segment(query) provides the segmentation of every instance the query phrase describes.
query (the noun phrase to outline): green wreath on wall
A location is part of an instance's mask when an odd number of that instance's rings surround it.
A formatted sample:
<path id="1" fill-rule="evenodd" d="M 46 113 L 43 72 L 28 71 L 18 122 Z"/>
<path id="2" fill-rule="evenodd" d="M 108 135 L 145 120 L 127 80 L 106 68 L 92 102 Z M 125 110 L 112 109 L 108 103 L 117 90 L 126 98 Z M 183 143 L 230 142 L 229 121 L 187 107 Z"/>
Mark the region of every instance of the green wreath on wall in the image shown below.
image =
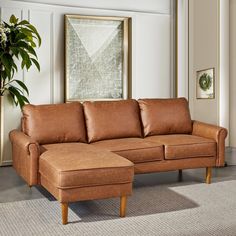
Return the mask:
<path id="1" fill-rule="evenodd" d="M 209 90 L 212 85 L 212 78 L 209 74 L 205 73 L 202 75 L 201 76 L 199 80 L 199 85 L 202 90 L 205 91 Z"/>

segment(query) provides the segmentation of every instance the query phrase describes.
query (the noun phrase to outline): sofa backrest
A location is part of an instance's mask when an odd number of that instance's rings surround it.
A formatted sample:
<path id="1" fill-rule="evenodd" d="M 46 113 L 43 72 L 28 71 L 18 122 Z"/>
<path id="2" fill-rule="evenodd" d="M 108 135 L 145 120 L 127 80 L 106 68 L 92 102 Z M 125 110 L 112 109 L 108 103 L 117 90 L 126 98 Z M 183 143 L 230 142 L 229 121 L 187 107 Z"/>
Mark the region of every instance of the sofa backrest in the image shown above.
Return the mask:
<path id="1" fill-rule="evenodd" d="M 128 99 L 130 100 L 112 101 L 83 102 L 86 123 L 88 140 L 89 142 L 93 142 L 106 139 L 120 138 L 131 137 L 142 137 L 140 118 L 139 107 L 137 101 L 132 99 Z"/>
<path id="2" fill-rule="evenodd" d="M 22 129 L 24 133 L 31 137 L 41 144 L 57 143 L 64 142 L 86 142 L 86 134 L 84 118 L 82 105 L 78 102 L 71 103 L 47 105 L 24 105 L 23 110 Z"/>
<path id="3" fill-rule="evenodd" d="M 184 98 L 177 98 L 175 99 L 140 99 L 138 100 L 140 108 L 141 116 L 144 132 L 144 136 L 158 135 L 167 134 L 187 134 L 192 132 L 192 124 L 188 104 L 187 100 Z"/>

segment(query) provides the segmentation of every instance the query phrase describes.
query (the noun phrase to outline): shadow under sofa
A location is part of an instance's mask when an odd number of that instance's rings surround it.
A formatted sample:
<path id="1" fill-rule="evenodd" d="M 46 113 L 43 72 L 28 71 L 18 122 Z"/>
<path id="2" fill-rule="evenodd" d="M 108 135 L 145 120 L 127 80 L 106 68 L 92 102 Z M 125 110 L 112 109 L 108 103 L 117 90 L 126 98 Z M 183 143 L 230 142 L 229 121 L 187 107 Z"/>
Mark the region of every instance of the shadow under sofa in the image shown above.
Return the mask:
<path id="1" fill-rule="evenodd" d="M 45 188 L 61 203 L 62 215 L 62 224 L 68 224 L 68 203 L 77 201 L 116 197 L 120 197 L 121 204 L 120 209 L 120 216 L 125 217 L 127 196 L 132 195 L 132 185 L 134 174 L 178 170 L 194 168 L 206 168 L 206 182 L 211 183 L 211 167 L 224 166 L 225 139 L 227 135 L 227 130 L 221 127 L 191 120 L 187 101 L 184 97 L 174 99 L 145 99 L 133 100 L 85 102 L 82 104 L 78 102 L 52 105 L 27 105 L 23 106 L 22 131 L 14 130 L 9 133 L 12 144 L 13 166 L 19 175 L 23 177 L 29 186 L 40 184 Z"/>

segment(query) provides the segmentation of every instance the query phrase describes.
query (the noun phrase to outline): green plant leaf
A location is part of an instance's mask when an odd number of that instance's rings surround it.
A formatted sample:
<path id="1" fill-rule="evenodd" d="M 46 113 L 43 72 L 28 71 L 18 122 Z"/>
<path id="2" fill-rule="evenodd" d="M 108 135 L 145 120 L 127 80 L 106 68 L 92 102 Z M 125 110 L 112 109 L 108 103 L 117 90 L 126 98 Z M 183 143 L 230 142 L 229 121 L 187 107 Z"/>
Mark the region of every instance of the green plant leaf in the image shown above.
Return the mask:
<path id="1" fill-rule="evenodd" d="M 26 25 L 30 23 L 27 21 L 27 20 L 23 20 L 21 21 L 16 25 Z"/>
<path id="2" fill-rule="evenodd" d="M 37 37 L 39 44 L 40 47 L 41 45 L 41 38 L 37 30 L 33 25 L 30 24 L 25 26 L 32 30 L 33 34 L 34 32 Z"/>
<path id="3" fill-rule="evenodd" d="M 38 70 L 39 72 L 40 70 L 40 66 L 37 60 L 33 58 L 30 58 L 33 63 L 34 63 Z"/>
<path id="4" fill-rule="evenodd" d="M 32 38 L 32 31 L 25 28 L 21 28 L 20 31 L 27 36 Z"/>
<path id="5" fill-rule="evenodd" d="M 8 90 L 14 95 L 14 99 L 16 99 L 20 106 L 22 108 L 25 104 L 24 98 L 23 98 L 24 96 L 22 92 L 19 92 L 19 88 L 18 90 L 17 88 L 13 86 L 9 86 Z"/>
<path id="6" fill-rule="evenodd" d="M 23 99 L 25 103 L 30 103 L 28 99 L 26 98 L 28 97 L 22 96 L 22 100 Z"/>
<path id="7" fill-rule="evenodd" d="M 18 54 L 19 56 L 19 51 L 17 47 L 9 47 L 13 54 L 14 55 L 18 58 L 16 59 L 19 59 Z"/>
<path id="8" fill-rule="evenodd" d="M 20 40 L 28 38 L 27 37 L 27 35 L 23 33 L 18 33 L 16 37 L 15 38 L 15 42 L 18 42 Z"/>
<path id="9" fill-rule="evenodd" d="M 23 59 L 21 63 L 21 68 L 23 69 L 25 65 L 25 61 Z"/>
<path id="10" fill-rule="evenodd" d="M 1 74 L 1 78 L 2 80 L 6 80 L 7 76 L 6 71 L 2 71 Z"/>
<path id="11" fill-rule="evenodd" d="M 12 90 L 7 89 L 9 92 L 9 94 L 12 100 L 17 107 L 18 104 L 17 100 L 16 102 L 15 96 L 13 92 L 10 91 Z"/>
<path id="12" fill-rule="evenodd" d="M 2 64 L 4 65 L 6 73 L 8 78 L 11 79 L 12 75 L 11 77 L 11 73 L 14 67 L 14 62 L 12 58 L 9 54 L 5 53 L 4 53 L 1 58 Z"/>
<path id="13" fill-rule="evenodd" d="M 29 45 L 28 46 L 28 49 L 29 53 L 30 53 L 36 57 L 37 59 L 37 55 L 34 49 L 32 49 L 34 48 Z"/>
<path id="14" fill-rule="evenodd" d="M 32 47 L 36 47 L 36 45 L 34 41 L 32 40 L 28 40 L 28 43 L 29 41 Z"/>
<path id="15" fill-rule="evenodd" d="M 17 24 L 18 20 L 18 18 L 17 18 L 13 15 L 11 15 L 9 22 L 15 24 Z"/>
<path id="16" fill-rule="evenodd" d="M 25 62 L 21 65 L 25 65 L 27 69 L 28 70 L 32 64 L 30 60 L 30 58 L 27 52 L 24 50 L 20 48 L 19 47 L 19 51 L 22 58 L 23 59 L 21 60 Z M 22 68 L 23 70 L 23 67 Z"/>
<path id="17" fill-rule="evenodd" d="M 12 65 L 15 70 L 18 71 L 18 69 L 15 63 L 14 64 L 14 60 Z"/>
<path id="18" fill-rule="evenodd" d="M 37 58 L 37 55 L 34 49 L 30 45 L 23 41 L 18 42 L 15 46 L 18 47 L 18 51 L 19 50 L 19 46 L 20 47 L 28 51 L 28 53 L 32 54 L 33 55 Z"/>
<path id="19" fill-rule="evenodd" d="M 32 63 L 30 60 L 27 60 L 26 62 L 26 66 L 27 70 L 31 67 Z"/>
<path id="20" fill-rule="evenodd" d="M 4 52 L 0 52 L 0 57 L 1 59 L 2 55 L 6 52 L 2 51 Z"/>
<path id="21" fill-rule="evenodd" d="M 11 27 L 7 22 L 3 21 L 4 25 L 9 28 Z"/>
<path id="22" fill-rule="evenodd" d="M 20 41 L 16 43 L 15 46 L 18 47 L 22 47 L 26 49 L 28 49 L 28 44 L 27 43 L 23 41 Z"/>
<path id="23" fill-rule="evenodd" d="M 22 81 L 18 80 L 14 80 L 18 85 L 22 87 L 22 89 L 26 91 L 27 95 L 29 95 L 29 93 L 28 89 L 24 83 Z"/>

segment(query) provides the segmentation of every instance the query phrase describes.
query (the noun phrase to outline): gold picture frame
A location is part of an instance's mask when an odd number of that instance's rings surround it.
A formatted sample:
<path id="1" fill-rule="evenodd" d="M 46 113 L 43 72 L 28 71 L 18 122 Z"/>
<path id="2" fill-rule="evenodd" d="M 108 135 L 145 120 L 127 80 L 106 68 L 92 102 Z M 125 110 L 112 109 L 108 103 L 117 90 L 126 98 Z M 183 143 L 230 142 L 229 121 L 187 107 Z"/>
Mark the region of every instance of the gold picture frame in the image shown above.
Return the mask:
<path id="1" fill-rule="evenodd" d="M 129 48 L 129 25 L 130 17 L 124 17 L 96 16 L 74 15 L 65 15 L 65 102 L 92 100 L 114 100 L 127 99 L 129 96 L 129 80 L 130 71 L 129 67 L 130 63 Z"/>
<path id="2" fill-rule="evenodd" d="M 215 99 L 215 68 L 207 68 L 209 69 L 200 70 L 196 72 L 196 98 L 199 99 Z"/>

